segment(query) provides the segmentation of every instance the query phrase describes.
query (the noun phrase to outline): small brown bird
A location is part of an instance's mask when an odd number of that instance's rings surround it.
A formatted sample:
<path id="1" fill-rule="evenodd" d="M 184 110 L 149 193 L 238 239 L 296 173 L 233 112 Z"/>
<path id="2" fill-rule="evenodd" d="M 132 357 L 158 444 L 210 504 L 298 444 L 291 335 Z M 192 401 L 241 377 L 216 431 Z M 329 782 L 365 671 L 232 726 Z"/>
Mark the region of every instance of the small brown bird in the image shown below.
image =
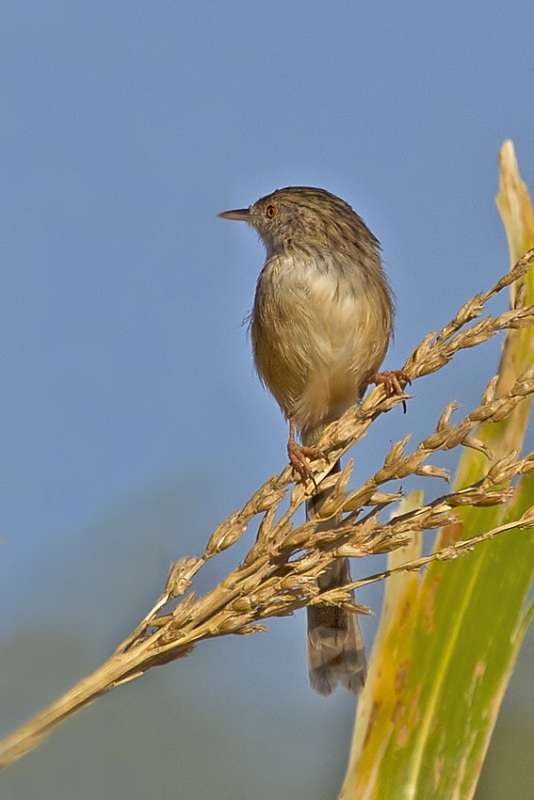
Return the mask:
<path id="1" fill-rule="evenodd" d="M 326 190 L 308 187 L 287 187 L 263 197 L 248 208 L 222 212 L 221 218 L 246 221 L 257 230 L 266 248 L 266 261 L 258 279 L 251 321 L 251 332 L 254 360 L 259 377 L 273 395 L 289 423 L 288 455 L 293 466 L 304 478 L 312 474 L 307 460 L 324 456 L 316 447 L 324 428 L 360 400 L 368 383 L 386 379 L 399 391 L 398 379 L 390 373 L 377 374 L 393 332 L 394 305 L 390 286 L 381 264 L 379 242 L 349 205 Z M 366 675 L 365 647 L 357 616 L 329 604 L 308 607 L 308 660 L 311 685 L 322 694 L 330 694 L 339 682 L 355 694 L 362 688 Z M 319 587 L 325 591 L 351 582 L 349 560 L 341 558 L 318 579 Z M 320 492 L 308 502 L 307 513 L 311 518 L 326 497 Z M 339 518 L 321 524 L 335 528 Z M 302 446 L 295 440 L 295 429 L 301 434 Z M 332 471 L 340 469 L 338 461 Z"/>

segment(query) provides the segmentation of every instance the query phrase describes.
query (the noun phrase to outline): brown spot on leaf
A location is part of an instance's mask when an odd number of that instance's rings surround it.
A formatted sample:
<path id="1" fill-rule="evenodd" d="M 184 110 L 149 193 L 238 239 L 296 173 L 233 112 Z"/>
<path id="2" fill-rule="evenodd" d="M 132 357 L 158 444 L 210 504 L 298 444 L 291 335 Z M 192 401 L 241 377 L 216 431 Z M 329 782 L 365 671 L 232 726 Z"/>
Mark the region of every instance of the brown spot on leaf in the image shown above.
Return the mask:
<path id="1" fill-rule="evenodd" d="M 480 660 L 476 663 L 475 667 L 474 672 L 475 677 L 479 678 L 484 676 L 486 669 L 486 663 Z"/>
<path id="2" fill-rule="evenodd" d="M 438 757 L 434 764 L 433 775 L 433 779 L 434 785 L 437 789 L 440 783 L 443 770 L 443 759 Z"/>
<path id="3" fill-rule="evenodd" d="M 399 666 L 396 672 L 395 677 L 395 689 L 398 694 L 402 692 L 406 685 L 407 684 L 410 666 L 410 661 L 404 660 Z"/>
<path id="4" fill-rule="evenodd" d="M 392 722 L 396 723 L 404 716 L 405 712 L 405 707 L 404 702 L 398 701 L 395 706 L 392 713 Z"/>
<path id="5" fill-rule="evenodd" d="M 370 714 L 369 721 L 366 732 L 364 742 L 363 749 L 365 749 L 366 745 L 372 734 L 373 728 L 379 713 L 380 707 L 381 704 L 374 701 Z"/>
<path id="6" fill-rule="evenodd" d="M 407 724 L 402 724 L 398 730 L 396 742 L 399 747 L 405 747 L 408 743 L 411 730 Z"/>
<path id="7" fill-rule="evenodd" d="M 399 622 L 401 626 L 409 619 L 412 606 L 412 598 L 408 597 L 402 607 L 400 611 L 399 618 Z"/>

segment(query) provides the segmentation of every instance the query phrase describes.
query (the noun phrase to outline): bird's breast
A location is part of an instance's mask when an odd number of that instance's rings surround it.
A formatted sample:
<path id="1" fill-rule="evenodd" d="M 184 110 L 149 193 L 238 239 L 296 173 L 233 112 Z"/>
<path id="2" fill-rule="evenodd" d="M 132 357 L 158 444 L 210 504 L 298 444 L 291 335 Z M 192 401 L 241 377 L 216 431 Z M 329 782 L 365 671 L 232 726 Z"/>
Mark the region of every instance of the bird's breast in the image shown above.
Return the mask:
<path id="1" fill-rule="evenodd" d="M 251 324 L 251 332 L 255 364 L 260 377 L 274 396 L 287 417 L 292 417 L 301 430 L 323 425 L 336 418 L 359 399 L 369 375 L 377 369 L 385 354 L 389 339 L 392 313 L 384 313 L 383 290 L 364 273 L 353 270 L 348 280 L 342 270 L 325 268 L 324 264 L 289 258 L 268 260 L 258 280 Z"/>

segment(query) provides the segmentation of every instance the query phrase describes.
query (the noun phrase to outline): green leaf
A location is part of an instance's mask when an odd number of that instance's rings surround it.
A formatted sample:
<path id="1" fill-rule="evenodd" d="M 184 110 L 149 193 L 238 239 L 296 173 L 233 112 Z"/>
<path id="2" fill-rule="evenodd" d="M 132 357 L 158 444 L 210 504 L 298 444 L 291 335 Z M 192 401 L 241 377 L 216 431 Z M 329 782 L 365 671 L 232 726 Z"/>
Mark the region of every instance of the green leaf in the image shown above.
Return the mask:
<path id="1" fill-rule="evenodd" d="M 534 578 L 534 530 L 517 527 L 477 546 L 471 553 L 453 562 L 433 561 L 422 578 L 411 571 L 386 592 L 386 607 L 371 659 L 368 680 L 360 701 L 349 766 L 340 798 L 358 798 L 464 800 L 473 796 L 496 718 L 533 610 L 524 606 Z M 512 143 L 506 142 L 500 153 L 501 187 L 498 202 L 510 245 L 512 265 L 534 244 L 534 216 L 526 188 L 519 176 Z M 506 507 L 460 508 L 460 523 L 443 528 L 437 539 L 436 549 L 458 540 L 472 537 L 519 519 L 531 507 L 534 496 L 534 475 L 522 477 Z M 496 460 L 521 449 L 530 413 L 530 400 L 524 400 L 504 422 L 481 424 L 473 436 L 487 446 Z M 507 391 L 534 359 L 534 329 L 530 327 L 508 332 L 503 349 L 496 388 L 497 397 Z M 490 467 L 486 456 L 467 448 L 461 458 L 454 484 L 457 490 L 483 477 Z M 534 300 L 534 276 L 531 271 L 525 282 L 525 303 Z M 414 543 L 409 552 L 395 556 L 395 564 L 416 557 L 420 543 Z M 514 290 L 512 304 L 518 299 Z"/>

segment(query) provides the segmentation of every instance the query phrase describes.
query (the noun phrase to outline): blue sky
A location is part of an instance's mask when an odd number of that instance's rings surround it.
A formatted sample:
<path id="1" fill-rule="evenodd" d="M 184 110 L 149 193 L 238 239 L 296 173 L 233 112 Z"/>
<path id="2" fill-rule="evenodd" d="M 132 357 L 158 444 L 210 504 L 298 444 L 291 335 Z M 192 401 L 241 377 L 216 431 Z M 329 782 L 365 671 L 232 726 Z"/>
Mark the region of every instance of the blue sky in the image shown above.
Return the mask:
<path id="1" fill-rule="evenodd" d="M 513 138 L 524 179 L 534 192 L 532 76 L 534 9 L 529 3 L 317 2 L 224 3 L 144 2 L 8 2 L 2 9 L 2 285 L 0 328 L 3 343 L 1 593 L 5 614 L 0 629 L 6 643 L 25 632 L 84 630 L 83 647 L 92 642 L 76 671 L 49 661 L 58 683 L 46 690 L 37 678 L 21 720 L 100 662 L 157 596 L 172 558 L 200 551 L 213 525 L 246 500 L 259 483 L 284 466 L 286 429 L 278 410 L 255 379 L 243 319 L 250 307 L 264 251 L 251 229 L 216 219 L 217 211 L 247 205 L 275 188 L 293 184 L 322 186 L 350 201 L 378 237 L 398 302 L 397 333 L 385 365 L 398 367 L 426 332 L 444 323 L 470 295 L 494 282 L 508 267 L 506 241 L 495 207 L 498 150 L 505 138 Z M 339 693 L 329 704 L 311 694 L 306 681 L 303 617 L 275 623 L 256 642 L 211 643 L 149 686 L 173 699 L 177 684 L 214 701 L 203 706 L 204 715 L 225 707 L 231 727 L 254 730 L 252 716 L 273 703 L 326 731 L 342 751 L 330 784 L 336 786 L 342 771 L 352 708 Z M 392 441 L 409 430 L 424 437 L 449 398 L 467 406 L 477 401 L 496 364 L 500 345 L 496 340 L 437 376 L 418 382 L 408 415 L 389 414 L 356 451 L 355 480 L 364 479 Z M 310 790 L 320 740 L 308 733 Z M 204 579 L 208 586 L 232 561 L 223 559 Z M 213 652 L 218 660 L 221 688 L 213 688 Z M 98 792 L 79 797 L 114 796 L 105 782 Z M 364 599 L 378 610 L 379 594 L 371 592 Z M 16 767 L 19 776 L 32 767 L 29 760 Z M 83 714 L 71 730 L 83 733 Z M 267 780 L 264 796 L 277 795 Z M 51 777 L 51 796 L 60 796 Z M 131 703 L 140 695 L 130 686 Z"/>

